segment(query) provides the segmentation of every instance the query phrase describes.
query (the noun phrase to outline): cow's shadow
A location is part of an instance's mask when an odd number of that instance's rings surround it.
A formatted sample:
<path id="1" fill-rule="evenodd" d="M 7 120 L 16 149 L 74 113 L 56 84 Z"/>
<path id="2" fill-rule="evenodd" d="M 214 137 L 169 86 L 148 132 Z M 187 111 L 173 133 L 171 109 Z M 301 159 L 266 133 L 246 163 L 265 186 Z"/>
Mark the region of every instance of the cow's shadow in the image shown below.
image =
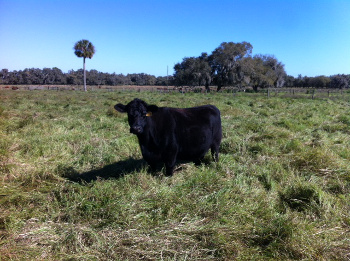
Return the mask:
<path id="1" fill-rule="evenodd" d="M 119 161 L 109 165 L 107 165 L 99 169 L 91 170 L 87 172 L 80 173 L 71 167 L 60 167 L 59 170 L 61 176 L 71 181 L 81 183 L 89 183 L 95 180 L 100 179 L 107 179 L 111 178 L 118 179 L 128 174 L 138 172 L 146 168 L 150 174 L 155 176 L 162 175 L 158 172 L 165 172 L 163 164 L 159 163 L 154 170 L 151 170 L 145 160 L 139 159 L 130 158 L 125 160 Z M 189 163 L 188 161 L 177 161 L 175 172 L 181 170 L 184 164 Z M 206 165 L 210 164 L 210 160 L 206 158 L 201 162 Z"/>
<path id="2" fill-rule="evenodd" d="M 83 183 L 86 182 L 88 183 L 95 180 L 100 179 L 106 179 L 113 178 L 117 179 L 122 177 L 127 174 L 135 172 L 140 171 L 146 166 L 146 162 L 142 159 L 129 158 L 129 159 L 117 162 L 103 167 L 99 169 L 95 169 L 84 173 L 80 173 L 71 169 L 66 171 L 63 176 L 69 180 L 75 182 Z"/>

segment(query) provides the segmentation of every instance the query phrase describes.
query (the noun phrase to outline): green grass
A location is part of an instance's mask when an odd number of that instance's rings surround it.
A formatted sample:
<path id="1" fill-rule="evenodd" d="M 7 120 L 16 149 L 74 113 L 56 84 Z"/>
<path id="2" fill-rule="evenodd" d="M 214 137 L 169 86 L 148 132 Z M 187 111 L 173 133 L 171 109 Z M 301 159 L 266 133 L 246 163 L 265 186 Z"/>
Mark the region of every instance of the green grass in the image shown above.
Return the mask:
<path id="1" fill-rule="evenodd" d="M 350 256 L 350 129 L 349 96 L 338 99 L 319 99 L 284 97 L 266 97 L 254 94 L 162 94 L 147 92 L 115 92 L 19 91 L 3 90 L 0 94 L 0 260 L 256 260 L 348 260 Z M 113 107 L 117 102 L 126 103 L 137 97 L 159 106 L 187 107 L 211 103 L 216 105 L 222 112 L 223 137 L 219 163 L 212 162 L 209 153 L 201 167 L 190 163 L 178 164 L 173 177 L 164 177 L 162 170 L 154 174 L 148 173 L 135 137 L 130 134 L 126 115 L 115 112 Z"/>

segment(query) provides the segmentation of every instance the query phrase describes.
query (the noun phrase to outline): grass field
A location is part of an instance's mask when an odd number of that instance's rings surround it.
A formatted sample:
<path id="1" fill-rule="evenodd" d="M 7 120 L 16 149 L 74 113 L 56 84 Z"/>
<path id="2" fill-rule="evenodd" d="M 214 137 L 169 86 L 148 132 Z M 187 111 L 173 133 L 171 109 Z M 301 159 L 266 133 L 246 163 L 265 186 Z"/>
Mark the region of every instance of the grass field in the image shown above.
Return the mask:
<path id="1" fill-rule="evenodd" d="M 0 98 L 0 260 L 350 260 L 350 104 L 348 94 L 339 99 L 321 99 L 273 97 L 251 94 L 165 94 L 145 92 L 119 92 L 18 91 L 1 90 Z M 163 171 L 153 174 L 148 173 L 135 136 L 130 134 L 126 115 L 115 112 L 112 106 L 118 102 L 126 103 L 136 97 L 159 106 L 186 107 L 214 103 L 221 111 L 223 131 L 220 159 L 216 165 L 207 154 L 204 165 L 199 166 L 189 163 L 178 165 L 173 177 L 164 177 Z"/>

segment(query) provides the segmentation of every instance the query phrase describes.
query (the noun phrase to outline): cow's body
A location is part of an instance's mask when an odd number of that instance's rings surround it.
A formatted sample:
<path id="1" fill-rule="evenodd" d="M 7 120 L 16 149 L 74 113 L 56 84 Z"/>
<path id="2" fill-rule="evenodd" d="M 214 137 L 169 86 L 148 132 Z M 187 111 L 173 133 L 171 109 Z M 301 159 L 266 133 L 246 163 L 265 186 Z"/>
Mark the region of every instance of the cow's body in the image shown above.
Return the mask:
<path id="1" fill-rule="evenodd" d="M 176 161 L 177 160 L 193 161 L 198 165 L 210 148 L 215 161 L 218 160 L 219 147 L 221 142 L 222 133 L 221 126 L 220 112 L 214 105 L 207 105 L 198 107 L 181 109 L 177 108 L 159 107 L 153 105 L 148 106 L 143 100 L 135 99 L 126 105 L 118 104 L 114 108 L 121 112 L 127 112 L 131 132 L 137 135 L 142 154 L 147 163 L 154 169 L 158 162 L 163 162 L 166 167 L 166 175 L 172 175 Z"/>

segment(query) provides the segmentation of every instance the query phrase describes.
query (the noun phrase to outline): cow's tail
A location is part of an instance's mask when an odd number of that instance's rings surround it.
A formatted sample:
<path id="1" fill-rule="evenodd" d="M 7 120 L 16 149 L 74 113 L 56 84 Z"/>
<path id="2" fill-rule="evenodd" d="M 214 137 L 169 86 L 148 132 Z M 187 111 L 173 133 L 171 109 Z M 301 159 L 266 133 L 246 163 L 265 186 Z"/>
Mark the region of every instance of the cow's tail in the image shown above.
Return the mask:
<path id="1" fill-rule="evenodd" d="M 214 160 L 214 161 L 218 162 L 219 158 L 219 153 L 220 145 L 222 137 L 222 129 L 220 112 L 218 108 L 214 107 L 216 112 L 216 115 L 215 120 L 212 127 L 212 135 L 211 153 Z"/>

